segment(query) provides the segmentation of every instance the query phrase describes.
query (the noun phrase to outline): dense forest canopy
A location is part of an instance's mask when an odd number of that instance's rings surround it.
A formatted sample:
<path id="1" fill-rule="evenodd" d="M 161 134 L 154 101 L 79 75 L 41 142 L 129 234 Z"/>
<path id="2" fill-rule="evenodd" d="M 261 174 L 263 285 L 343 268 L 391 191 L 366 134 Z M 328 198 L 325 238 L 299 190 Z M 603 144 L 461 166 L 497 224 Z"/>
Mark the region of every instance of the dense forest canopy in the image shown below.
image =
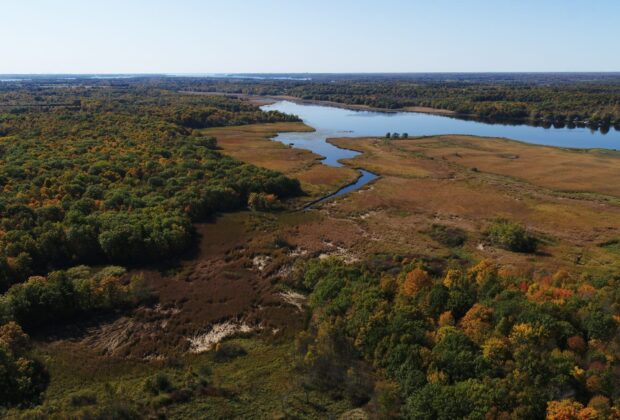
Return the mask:
<path id="1" fill-rule="evenodd" d="M 446 265 L 439 260 L 411 260 L 399 256 L 377 255 L 358 265 L 347 265 L 337 260 L 311 260 L 298 268 L 297 286 L 310 292 L 309 302 L 313 310 L 312 325 L 298 337 L 299 367 L 310 387 L 347 397 L 358 404 L 368 402 L 374 387 L 381 417 L 400 416 L 409 419 L 510 418 L 587 419 L 618 418 L 617 398 L 619 394 L 617 309 L 620 304 L 617 279 L 587 276 L 577 279 L 565 271 L 535 279 L 515 276 L 487 260 L 472 266 Z M 385 382 L 374 384 L 368 372 L 371 368 L 385 375 Z"/>
<path id="2" fill-rule="evenodd" d="M 216 139 L 202 137 L 193 129 L 216 126 L 292 120 L 297 118 L 275 112 L 264 112 L 253 106 L 234 99 L 173 94 L 147 88 L 126 89 L 82 87 L 63 89 L 41 88 L 3 92 L 0 97 L 0 220 L 0 286 L 4 289 L 33 275 L 79 263 L 114 263 L 134 264 L 172 257 L 186 249 L 191 239 L 191 221 L 201 220 L 217 211 L 235 209 L 245 206 L 249 194 L 262 192 L 285 197 L 300 193 L 299 183 L 274 172 L 248 165 L 218 153 Z M 48 105 L 34 107 L 30 104 Z"/>

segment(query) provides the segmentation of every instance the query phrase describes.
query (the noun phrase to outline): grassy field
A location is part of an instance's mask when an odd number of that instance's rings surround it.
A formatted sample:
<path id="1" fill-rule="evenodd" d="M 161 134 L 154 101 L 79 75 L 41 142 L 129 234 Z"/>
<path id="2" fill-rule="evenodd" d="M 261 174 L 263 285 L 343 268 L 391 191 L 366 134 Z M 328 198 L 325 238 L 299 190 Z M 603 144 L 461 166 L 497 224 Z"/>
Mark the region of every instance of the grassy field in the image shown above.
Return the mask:
<path id="1" fill-rule="evenodd" d="M 553 270 L 560 266 L 579 268 L 617 267 L 617 258 L 600 244 L 620 236 L 620 207 L 617 199 L 620 162 L 619 155 L 613 152 L 588 151 L 582 152 L 530 145 L 506 140 L 459 136 L 439 136 L 426 138 L 392 141 L 371 138 L 359 139 L 344 138 L 331 140 L 334 144 L 360 151 L 362 155 L 348 161 L 349 165 L 366 168 L 383 176 L 367 191 L 360 191 L 340 200 L 332 209 L 341 217 L 365 214 L 363 222 L 370 236 L 377 237 L 376 250 L 388 248 L 401 251 L 414 249 L 422 253 L 443 252 L 423 234 L 434 222 L 457 226 L 469 231 L 471 239 L 465 249 L 479 258 L 490 258 L 521 267 L 538 267 L 542 270 Z M 488 222 L 498 216 L 522 222 L 546 239 L 542 253 L 535 258 L 481 246 L 480 233 Z"/>
<path id="2" fill-rule="evenodd" d="M 429 141 L 412 142 L 406 145 L 405 149 L 414 152 L 423 152 L 428 156 L 449 161 L 467 167 L 477 167 L 480 171 L 504 175 L 524 180 L 536 185 L 560 191 L 573 192 L 591 192 L 620 197 L 620 152 L 597 149 L 588 150 L 578 149 L 565 149 L 534 145 L 508 140 L 487 138 L 483 140 L 461 136 L 444 136 L 429 139 Z"/>
<path id="3" fill-rule="evenodd" d="M 620 154 L 612 151 L 564 149 L 533 145 L 508 140 L 467 136 L 435 136 L 414 139 L 390 141 L 380 138 L 342 138 L 329 140 L 337 145 L 359 151 L 363 154 L 345 162 L 349 168 L 359 167 L 378 173 L 381 178 L 365 188 L 320 206 L 314 217 L 289 230 L 282 228 L 280 234 L 300 247 L 311 252 L 328 254 L 341 253 L 356 259 L 375 251 L 446 257 L 455 253 L 470 259 L 491 258 L 517 271 L 534 271 L 543 275 L 563 267 L 575 271 L 615 271 L 619 265 L 614 247 L 600 245 L 620 238 Z M 484 242 L 483 232 L 488 224 L 497 217 L 504 217 L 524 224 L 542 238 L 542 248 L 537 256 L 514 253 L 487 246 Z M 236 139 L 222 140 L 225 152 L 240 153 L 237 148 L 258 149 L 266 153 L 248 153 L 247 159 L 260 159 L 265 166 L 283 169 L 294 177 L 298 167 L 291 166 L 290 157 L 300 153 L 311 163 L 311 153 L 286 148 L 279 143 L 266 140 L 271 133 L 265 131 L 262 138 L 247 134 L 235 134 Z M 464 247 L 450 249 L 435 241 L 427 234 L 434 223 L 463 228 L 469 235 Z M 328 173 L 325 166 L 314 163 L 310 167 L 324 175 L 319 184 L 304 183 L 309 191 L 325 190 L 341 184 L 340 167 Z M 282 155 L 268 151 L 284 148 Z"/>
<path id="4" fill-rule="evenodd" d="M 526 181 L 535 185 L 560 191 L 597 193 L 620 197 L 620 152 L 598 149 L 569 149 L 541 146 L 503 139 L 451 135 L 426 137 L 406 140 L 358 139 L 343 138 L 334 140 L 335 144 L 360 151 L 365 154 L 357 159 L 371 165 L 382 165 L 389 169 L 393 163 L 402 165 L 394 168 L 393 173 L 400 175 L 406 174 L 402 167 L 407 158 L 425 157 L 454 163 L 461 167 L 507 176 Z M 416 162 L 415 167 L 424 167 L 424 163 Z"/>

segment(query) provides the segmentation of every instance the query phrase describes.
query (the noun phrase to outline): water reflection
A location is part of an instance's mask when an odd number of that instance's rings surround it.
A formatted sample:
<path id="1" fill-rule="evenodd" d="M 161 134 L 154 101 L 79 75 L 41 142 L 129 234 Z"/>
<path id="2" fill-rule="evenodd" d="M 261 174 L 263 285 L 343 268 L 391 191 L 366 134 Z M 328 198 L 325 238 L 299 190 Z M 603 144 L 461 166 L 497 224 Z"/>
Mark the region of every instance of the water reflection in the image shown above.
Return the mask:
<path id="1" fill-rule="evenodd" d="M 293 141 L 304 139 L 307 147 L 309 141 L 324 142 L 325 137 L 376 136 L 383 135 L 387 132 L 407 132 L 410 136 L 448 134 L 461 134 L 508 138 L 536 144 L 576 148 L 597 148 L 620 149 L 620 126 L 612 131 L 607 126 L 599 130 L 575 125 L 571 128 L 566 125 L 553 127 L 550 123 L 539 126 L 500 124 L 494 124 L 439 115 L 405 112 L 391 112 L 355 111 L 342 108 L 294 103 L 287 101 L 280 101 L 263 107 L 266 110 L 277 110 L 298 115 L 309 125 L 318 130 L 315 136 L 294 137 Z M 286 136 L 280 135 L 284 141 Z"/>

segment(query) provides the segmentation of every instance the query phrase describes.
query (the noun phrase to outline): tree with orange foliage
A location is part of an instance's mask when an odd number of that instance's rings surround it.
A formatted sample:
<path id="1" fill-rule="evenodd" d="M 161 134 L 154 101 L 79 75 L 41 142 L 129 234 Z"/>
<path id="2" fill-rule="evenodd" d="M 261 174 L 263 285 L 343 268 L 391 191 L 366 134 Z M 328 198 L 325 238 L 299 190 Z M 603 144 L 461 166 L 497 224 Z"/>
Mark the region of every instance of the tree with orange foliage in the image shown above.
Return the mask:
<path id="1" fill-rule="evenodd" d="M 451 312 L 452 311 L 446 311 L 442 313 L 441 313 L 438 319 L 438 325 L 439 327 L 450 326 L 454 326 L 455 322 L 454 318 Z"/>
<path id="2" fill-rule="evenodd" d="M 571 400 L 563 400 L 559 401 L 548 401 L 547 407 L 546 420 L 579 420 L 583 418 L 579 414 L 584 408 L 584 406 L 578 402 Z"/>
<path id="3" fill-rule="evenodd" d="M 549 401 L 547 407 L 546 420 L 588 420 L 611 419 L 619 419 L 617 410 L 609 408 L 609 399 L 601 396 L 597 396 L 592 398 L 587 407 L 584 407 L 581 403 L 571 400 Z"/>
<path id="4" fill-rule="evenodd" d="M 420 268 L 416 268 L 407 274 L 405 281 L 403 284 L 403 291 L 402 291 L 404 295 L 410 297 L 414 296 L 417 292 L 423 288 L 431 285 L 432 281 L 428 273 Z"/>
<path id="5" fill-rule="evenodd" d="M 479 303 L 475 303 L 465 314 L 458 323 L 458 327 L 461 328 L 468 337 L 478 344 L 481 344 L 488 336 L 492 328 L 491 325 L 491 320 L 493 313 L 492 309 Z"/>
<path id="6" fill-rule="evenodd" d="M 467 273 L 470 278 L 474 281 L 480 286 L 488 280 L 497 276 L 497 266 L 489 260 L 483 260 L 476 265 L 470 268 Z"/>

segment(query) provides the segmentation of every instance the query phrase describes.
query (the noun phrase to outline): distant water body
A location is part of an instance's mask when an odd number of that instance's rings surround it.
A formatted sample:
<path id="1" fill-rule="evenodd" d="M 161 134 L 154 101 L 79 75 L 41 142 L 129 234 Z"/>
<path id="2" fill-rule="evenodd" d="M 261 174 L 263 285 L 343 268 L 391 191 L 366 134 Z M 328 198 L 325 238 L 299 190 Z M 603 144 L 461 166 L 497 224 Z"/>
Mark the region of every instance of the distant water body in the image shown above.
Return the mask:
<path id="1" fill-rule="evenodd" d="M 279 75 L 261 74 L 233 74 L 211 73 L 181 73 L 177 74 L 167 74 L 168 77 L 179 77 L 212 78 L 235 79 L 265 80 L 280 80 L 303 81 L 308 81 L 313 79 L 310 77 Z"/>
<path id="2" fill-rule="evenodd" d="M 100 79 L 128 79 L 140 77 L 142 76 L 138 75 L 78 75 L 70 76 L 48 75 L 37 75 L 35 79 L 46 80 L 44 79 L 55 80 L 59 80 Z M 0 82 L 24 82 L 36 80 L 31 77 L 13 77 L 9 78 L 5 77 L 0 77 Z"/>
<path id="3" fill-rule="evenodd" d="M 352 110 L 335 107 L 294 103 L 289 101 L 281 101 L 262 107 L 265 110 L 274 110 L 297 115 L 307 124 L 317 130 L 315 133 L 282 133 L 277 140 L 298 143 L 305 148 L 312 146 L 318 153 L 328 157 L 325 153 L 331 154 L 332 149 L 316 143 L 325 143 L 325 138 L 334 137 L 382 136 L 389 132 L 407 133 L 411 136 L 417 136 L 447 134 L 458 134 L 506 138 L 536 144 L 572 148 L 600 148 L 620 150 L 620 131 L 612 128 L 606 133 L 581 127 L 575 128 L 547 128 L 524 125 L 493 124 L 439 115 L 409 112 L 381 112 Z M 351 157 L 345 155 L 337 158 Z"/>
<path id="4" fill-rule="evenodd" d="M 146 77 L 164 77 L 211 78 L 234 79 L 267 80 L 279 80 L 302 81 L 307 81 L 312 80 L 312 77 L 303 75 L 289 75 L 267 74 L 231 74 L 209 73 L 171 73 L 169 74 L 95 74 L 57 75 L 36 75 L 37 79 L 65 80 L 84 79 L 126 79 Z M 11 82 L 30 81 L 34 79 L 25 75 L 0 75 L 0 82 Z"/>

